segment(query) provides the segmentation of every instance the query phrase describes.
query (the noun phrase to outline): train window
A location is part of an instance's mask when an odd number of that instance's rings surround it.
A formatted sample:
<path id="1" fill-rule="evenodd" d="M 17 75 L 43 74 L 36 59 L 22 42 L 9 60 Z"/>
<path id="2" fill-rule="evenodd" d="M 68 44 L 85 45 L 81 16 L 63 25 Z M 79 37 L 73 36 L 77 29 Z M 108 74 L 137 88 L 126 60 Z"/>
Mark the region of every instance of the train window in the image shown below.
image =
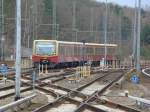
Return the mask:
<path id="1" fill-rule="evenodd" d="M 115 49 L 110 47 L 108 50 L 109 54 L 115 54 L 116 50 L 115 52 Z"/>
<path id="2" fill-rule="evenodd" d="M 35 53 L 36 51 L 36 54 L 41 55 L 54 55 L 56 52 L 56 48 L 55 43 L 51 42 L 46 42 L 48 41 L 44 42 L 36 42 L 35 48 L 36 46 L 35 50 L 36 49 Z"/>
<path id="3" fill-rule="evenodd" d="M 95 53 L 96 55 L 100 55 L 104 54 L 104 48 L 97 47 L 96 49 L 95 47 Z"/>
<path id="4" fill-rule="evenodd" d="M 87 47 L 86 50 L 86 54 L 89 55 L 93 55 L 93 51 L 94 52 L 92 47 Z"/>
<path id="5" fill-rule="evenodd" d="M 59 54 L 60 56 L 64 56 L 65 54 L 65 49 L 63 44 L 59 44 Z"/>

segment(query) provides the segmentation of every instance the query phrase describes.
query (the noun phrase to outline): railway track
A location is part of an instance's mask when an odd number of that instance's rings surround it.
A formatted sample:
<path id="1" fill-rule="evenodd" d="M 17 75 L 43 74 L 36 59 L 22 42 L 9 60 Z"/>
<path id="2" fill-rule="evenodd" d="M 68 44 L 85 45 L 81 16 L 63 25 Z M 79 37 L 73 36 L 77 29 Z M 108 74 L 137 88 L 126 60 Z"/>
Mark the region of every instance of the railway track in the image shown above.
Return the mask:
<path id="1" fill-rule="evenodd" d="M 0 91 L 9 89 L 14 88 L 15 84 L 14 85 L 15 75 L 15 71 L 16 70 L 13 69 L 9 70 L 7 74 L 7 79 L 5 84 L 3 80 L 0 81 L 1 86 L 0 87 Z M 38 69 L 29 68 L 25 69 L 22 69 L 21 75 L 22 73 L 21 78 L 21 80 L 23 84 L 28 84 L 26 83 L 32 82 L 30 81 L 34 79 L 32 79 L 33 73 L 33 71 L 38 71 L 36 70 Z M 48 79 L 59 79 L 57 78 L 62 77 L 70 73 L 64 73 L 66 72 L 61 73 L 60 74 L 58 70 L 57 71 L 53 70 L 56 72 L 58 72 L 56 75 L 53 71 L 53 74 L 47 75 L 47 74 L 43 76 L 43 75 L 37 79 L 40 81 Z M 38 74 L 37 72 L 35 73 Z M 52 70 L 51 71 L 52 73 Z M 11 82 L 13 83 L 10 83 Z"/>
<path id="2" fill-rule="evenodd" d="M 31 69 L 25 69 L 25 71 L 22 71 L 22 75 L 23 74 L 21 78 L 22 86 L 21 88 L 22 90 L 20 91 L 23 92 L 33 89 L 32 88 L 32 79 L 31 77 L 33 73 L 33 68 L 29 68 Z M 52 83 L 57 81 L 62 80 L 66 77 L 65 76 L 69 74 L 68 71 L 67 73 L 63 73 L 53 74 L 49 76 L 45 76 L 38 79 L 38 81 L 36 81 L 36 84 L 43 85 L 42 81 L 51 80 Z M 15 94 L 14 88 L 15 90 L 15 85 L 13 84 L 10 85 L 2 87 L 0 87 L 0 92 L 1 96 L 0 94 L 0 99 L 3 98 L 1 99 L 9 97 Z M 14 74 L 15 76 L 15 72 L 11 73 L 13 72 L 9 73 L 8 77 L 7 77 L 9 81 L 14 81 L 15 77 Z M 23 88 L 25 88 L 27 89 L 22 89 Z"/>
<path id="3" fill-rule="evenodd" d="M 55 102 L 51 102 L 33 111 L 34 112 L 39 112 L 43 111 L 48 112 L 59 112 L 59 111 L 63 112 L 62 108 L 63 110 L 64 108 L 64 112 L 68 112 L 66 111 L 73 112 L 88 112 L 86 111 L 93 112 L 106 112 L 106 110 L 102 109 L 90 104 L 90 102 L 92 102 L 99 99 L 100 101 L 100 99 L 96 97 L 102 95 L 103 92 L 105 92 L 105 90 L 111 86 L 111 85 L 122 77 L 122 74 L 118 75 L 115 75 L 115 72 L 114 75 L 107 74 L 107 76 L 105 73 L 105 76 L 101 76 L 98 78 L 90 82 L 85 85 L 83 85 L 73 90 L 60 86 L 56 85 L 52 85 L 48 86 L 49 85 L 48 83 L 44 85 L 41 87 L 37 86 L 36 88 L 40 89 L 40 90 L 53 92 L 57 94 L 59 96 Z M 105 82 L 105 86 L 100 89 L 96 91 L 94 89 L 93 93 L 89 94 L 88 95 L 83 92 L 82 91 L 87 88 L 91 86 L 91 85 L 95 83 L 95 81 Z M 113 103 L 111 101 L 111 105 L 115 106 L 110 108 L 118 109 L 128 112 L 132 111 L 133 112 L 139 112 L 138 110 L 127 107 Z M 110 104 L 110 102 L 107 102 L 106 105 Z"/>
<path id="4" fill-rule="evenodd" d="M 49 82 L 49 81 L 53 83 L 58 81 L 61 80 L 65 79 L 66 77 L 67 76 L 68 76 L 74 73 L 74 69 L 68 70 L 70 69 L 64 69 L 65 72 L 59 72 L 63 70 L 62 69 L 58 70 L 58 69 L 56 70 L 49 70 L 53 73 L 51 74 L 52 73 L 48 74 L 47 74 L 40 76 L 39 75 L 38 81 L 37 79 L 36 83 L 41 83 L 42 85 L 43 81 L 48 82 Z M 37 71 L 36 72 L 36 74 L 38 74 L 37 72 L 38 71 L 32 68 L 28 68 L 26 69 L 22 69 L 21 81 L 23 85 L 31 85 L 32 82 L 33 70 Z M 12 84 L 8 84 L 10 85 L 6 86 L 7 84 L 5 85 L 4 83 L 4 87 L 2 86 L 0 87 L 0 91 L 2 91 L 12 89 L 16 86 L 15 85 L 14 83 Z M 10 80 L 14 81 L 15 77 L 15 72 L 14 70 L 10 70 L 8 73 L 8 77 L 7 78 L 10 82 Z"/>
<path id="5" fill-rule="evenodd" d="M 45 77 L 38 79 L 41 81 L 36 82 L 36 87 L 35 85 L 36 91 L 46 95 L 48 98 L 48 103 L 45 104 L 40 106 L 40 108 L 38 108 L 39 106 L 33 109 L 30 110 L 34 112 L 39 112 L 43 111 L 48 112 L 53 112 L 61 110 L 65 107 L 64 112 L 68 111 L 71 112 L 70 110 L 70 106 L 72 111 L 73 112 L 88 112 L 86 111 L 93 112 L 106 112 L 106 110 L 104 109 L 99 108 L 99 106 L 109 107 L 110 108 L 115 110 L 117 109 L 125 111 L 139 112 L 138 110 L 118 104 L 105 100 L 105 104 L 99 104 L 94 102 L 101 102 L 101 98 L 100 97 L 113 83 L 121 78 L 123 74 L 122 70 L 121 72 L 105 73 L 103 73 L 99 74 L 96 78 L 89 81 L 87 83 L 83 84 L 79 82 L 79 86 L 73 88 L 69 88 L 59 84 L 61 82 L 67 79 L 65 78 L 66 74 L 61 74 L 53 75 Z M 26 81 L 28 82 L 24 82 L 26 86 L 26 88 L 24 88 L 20 91 L 23 93 L 30 91 L 32 91 L 32 87 L 31 81 Z M 10 93 L 0 96 L 0 98 L 4 99 L 5 98 L 14 96 L 15 94 L 14 92 L 10 92 Z M 6 90 L 13 89 L 13 85 L 9 87 L 4 88 L 1 90 Z M 51 80 L 52 83 L 47 82 L 46 80 Z M 92 87 L 98 88 L 96 89 L 90 90 L 90 88 L 94 88 Z M 95 103 L 93 106 L 93 102 Z"/>
<path id="6" fill-rule="evenodd" d="M 142 73 L 148 76 L 149 78 L 150 76 L 150 68 L 146 68 L 148 69 L 144 69 L 143 68 Z"/>

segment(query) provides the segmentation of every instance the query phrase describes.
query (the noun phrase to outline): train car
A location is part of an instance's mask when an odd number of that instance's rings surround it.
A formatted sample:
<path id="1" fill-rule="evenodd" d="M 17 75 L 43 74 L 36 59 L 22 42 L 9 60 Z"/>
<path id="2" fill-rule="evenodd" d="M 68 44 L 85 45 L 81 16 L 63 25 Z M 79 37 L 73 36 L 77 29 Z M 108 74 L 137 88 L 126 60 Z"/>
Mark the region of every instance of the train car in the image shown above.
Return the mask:
<path id="1" fill-rule="evenodd" d="M 94 64 L 99 63 L 99 62 L 103 57 L 104 59 L 104 51 L 105 45 L 107 48 L 107 58 L 106 56 L 107 61 L 109 61 L 113 59 L 113 54 L 115 53 L 114 51 L 117 46 L 116 44 L 105 44 L 91 43 L 73 42 L 62 41 L 52 40 L 34 40 L 33 47 L 33 52 L 32 59 L 35 66 L 37 66 L 40 64 L 46 64 L 50 67 L 52 68 L 57 66 L 77 66 L 81 63 L 86 63 L 84 62 L 90 61 Z"/>

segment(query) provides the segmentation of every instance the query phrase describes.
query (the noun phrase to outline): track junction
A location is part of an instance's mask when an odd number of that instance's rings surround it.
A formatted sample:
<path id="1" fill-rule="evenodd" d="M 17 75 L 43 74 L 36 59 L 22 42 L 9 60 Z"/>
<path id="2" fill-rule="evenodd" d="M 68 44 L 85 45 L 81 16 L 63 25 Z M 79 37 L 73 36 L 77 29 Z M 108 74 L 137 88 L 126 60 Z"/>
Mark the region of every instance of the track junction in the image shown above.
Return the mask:
<path id="1" fill-rule="evenodd" d="M 36 112 L 68 112 L 66 111 L 73 112 L 104 112 L 108 111 L 121 112 L 140 112 L 140 109 L 137 108 L 124 105 L 108 100 L 107 95 L 106 95 L 109 90 L 109 88 L 113 87 L 122 77 L 124 77 L 127 71 L 122 69 L 116 70 L 101 71 L 96 68 L 97 67 L 93 68 L 92 69 L 91 74 L 88 76 L 82 76 L 79 80 L 78 78 L 73 81 L 69 79 L 75 74 L 75 70 L 73 67 L 72 69 L 50 70 L 46 75 L 45 73 L 41 74 L 36 78 L 35 82 L 33 82 L 33 74 L 39 74 L 39 71 L 35 69 L 31 68 L 26 70 L 22 72 L 22 76 L 21 80 L 22 84 L 21 89 L 21 93 L 22 97 L 25 97 L 34 94 L 36 94 L 35 98 L 31 99 L 30 103 L 27 101 L 10 108 L 6 111 L 23 111 L 27 112 L 31 111 Z M 13 102 L 14 96 L 15 98 L 15 93 L 14 89 L 15 87 L 13 82 L 14 80 L 14 74 L 12 70 L 5 85 L 6 86 L 0 88 L 0 92 L 1 94 L 0 98 L 2 102 L 6 102 L 0 105 L 2 106 L 2 107 L 8 103 Z M 123 92 L 121 97 L 125 97 L 124 93 Z M 27 109 L 26 106 L 30 106 Z M 12 82 L 11 84 L 9 83 Z"/>

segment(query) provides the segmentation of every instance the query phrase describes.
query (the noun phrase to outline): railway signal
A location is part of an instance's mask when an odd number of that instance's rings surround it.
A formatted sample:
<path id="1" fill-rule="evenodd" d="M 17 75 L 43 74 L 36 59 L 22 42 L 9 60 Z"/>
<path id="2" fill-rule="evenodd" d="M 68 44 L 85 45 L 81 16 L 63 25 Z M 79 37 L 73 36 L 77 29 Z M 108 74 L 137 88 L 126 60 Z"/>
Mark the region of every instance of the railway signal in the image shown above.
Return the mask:
<path id="1" fill-rule="evenodd" d="M 0 73 L 2 73 L 4 82 L 6 83 L 7 75 L 8 71 L 8 67 L 4 64 L 3 63 L 0 67 Z"/>

